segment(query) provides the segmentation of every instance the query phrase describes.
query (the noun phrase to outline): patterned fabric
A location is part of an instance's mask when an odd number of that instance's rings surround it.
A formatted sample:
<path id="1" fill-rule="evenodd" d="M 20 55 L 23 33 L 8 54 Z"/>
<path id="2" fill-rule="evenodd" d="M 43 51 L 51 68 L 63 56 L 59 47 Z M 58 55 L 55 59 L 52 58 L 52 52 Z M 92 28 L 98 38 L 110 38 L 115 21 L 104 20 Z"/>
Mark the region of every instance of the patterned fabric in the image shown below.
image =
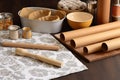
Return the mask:
<path id="1" fill-rule="evenodd" d="M 47 64 L 31 58 L 26 57 L 18 56 L 15 55 L 15 48 L 8 47 L 4 47 L 0 46 L 0 80 L 47 80 L 55 78 L 62 76 L 68 75 L 68 74 L 77 72 L 82 71 L 87 69 L 87 67 L 80 62 L 74 55 L 61 44 L 52 36 L 50 34 L 34 33 L 33 34 L 32 39 L 26 39 L 20 38 L 17 40 L 10 40 L 8 36 L 9 36 L 8 32 L 6 31 L 0 31 L 0 41 L 4 41 L 19 42 L 34 43 L 47 44 L 56 45 L 60 46 L 60 50 L 58 51 L 39 50 L 35 49 L 26 49 L 29 51 L 34 54 L 40 54 L 47 57 L 59 60 L 63 62 L 63 66 L 60 68 L 58 68 L 54 66 Z"/>

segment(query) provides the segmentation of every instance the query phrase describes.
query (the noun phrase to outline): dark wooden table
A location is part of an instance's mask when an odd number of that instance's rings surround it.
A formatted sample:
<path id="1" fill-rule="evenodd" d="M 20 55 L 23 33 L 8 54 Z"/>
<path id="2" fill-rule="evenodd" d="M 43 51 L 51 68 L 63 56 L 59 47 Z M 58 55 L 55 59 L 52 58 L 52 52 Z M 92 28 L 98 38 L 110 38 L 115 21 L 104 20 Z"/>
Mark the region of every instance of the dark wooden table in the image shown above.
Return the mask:
<path id="1" fill-rule="evenodd" d="M 76 73 L 66 76 L 55 79 L 52 80 L 120 80 L 120 55 L 118 55 L 113 57 L 112 57 L 102 60 L 90 63 L 87 63 L 82 60 L 79 61 L 82 61 L 88 68 L 88 70 Z"/>
<path id="2" fill-rule="evenodd" d="M 54 79 L 52 80 L 120 80 L 120 55 L 116 55 L 118 56 L 115 56 L 102 60 L 90 63 L 88 63 L 84 61 L 80 58 L 78 59 L 81 61 L 88 67 L 88 70 L 76 73 L 71 74 L 66 76 Z M 14 17 L 14 24 L 20 25 L 20 20 L 18 15 L 17 14 L 18 11 L 22 8 L 28 6 L 35 6 L 44 7 L 53 8 L 57 8 L 57 2 L 60 0 L 9 0 L 11 1 L 7 0 L 0 0 L 0 12 L 9 12 L 13 13 Z M 70 28 L 67 23 L 65 20 L 62 31 L 70 30 Z M 87 0 L 83 0 L 85 1 Z"/>

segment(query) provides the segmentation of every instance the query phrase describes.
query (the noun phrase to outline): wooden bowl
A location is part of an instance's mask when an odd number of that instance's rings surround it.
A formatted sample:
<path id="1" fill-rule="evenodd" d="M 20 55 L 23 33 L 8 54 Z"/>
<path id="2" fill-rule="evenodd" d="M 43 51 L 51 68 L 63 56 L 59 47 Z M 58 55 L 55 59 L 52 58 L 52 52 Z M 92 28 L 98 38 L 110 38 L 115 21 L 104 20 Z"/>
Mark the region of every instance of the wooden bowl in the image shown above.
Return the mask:
<path id="1" fill-rule="evenodd" d="M 68 23 L 73 29 L 77 29 L 89 27 L 91 24 L 93 20 L 93 15 L 89 13 L 85 12 L 74 12 L 67 14 L 67 19 Z"/>

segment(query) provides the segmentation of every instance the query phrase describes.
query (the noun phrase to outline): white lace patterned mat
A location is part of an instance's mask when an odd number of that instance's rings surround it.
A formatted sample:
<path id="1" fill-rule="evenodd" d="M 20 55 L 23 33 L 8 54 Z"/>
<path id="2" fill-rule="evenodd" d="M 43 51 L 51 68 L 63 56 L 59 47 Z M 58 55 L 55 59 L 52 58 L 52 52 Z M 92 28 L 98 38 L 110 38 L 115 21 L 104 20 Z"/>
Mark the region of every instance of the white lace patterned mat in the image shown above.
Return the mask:
<path id="1" fill-rule="evenodd" d="M 17 40 L 10 40 L 8 36 L 8 32 L 6 31 L 0 31 L 0 41 L 5 41 L 18 42 L 35 43 L 47 44 L 56 45 L 60 46 L 60 50 L 56 51 L 40 50 L 30 49 L 26 49 L 29 51 L 34 54 L 40 54 L 47 57 L 59 60 L 63 62 L 63 66 L 60 68 L 58 68 L 54 66 L 39 61 L 31 58 L 19 56 L 17 56 L 13 53 L 15 53 L 15 48 L 5 47 L 0 46 L 0 80 L 47 80 L 52 79 L 63 76 L 67 75 L 71 73 L 79 72 L 87 69 L 87 67 L 80 62 L 72 53 L 68 50 L 59 42 L 52 36 L 50 34 L 34 33 L 33 34 L 32 39 L 26 39 L 20 38 Z"/>

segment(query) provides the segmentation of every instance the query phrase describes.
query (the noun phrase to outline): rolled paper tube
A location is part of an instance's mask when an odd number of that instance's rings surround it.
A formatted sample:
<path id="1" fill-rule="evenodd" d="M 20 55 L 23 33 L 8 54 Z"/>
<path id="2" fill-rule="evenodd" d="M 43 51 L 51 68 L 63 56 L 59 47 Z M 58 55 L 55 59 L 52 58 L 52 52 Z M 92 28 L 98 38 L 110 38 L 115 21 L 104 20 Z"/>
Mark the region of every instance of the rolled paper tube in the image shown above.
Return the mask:
<path id="1" fill-rule="evenodd" d="M 102 42 L 102 50 L 105 51 L 109 51 L 113 50 L 118 49 L 120 48 L 120 37 L 118 38 L 112 39 L 104 42 L 103 44 Z"/>
<path id="2" fill-rule="evenodd" d="M 80 47 L 81 47 L 91 44 L 103 41 L 109 39 L 113 38 L 118 37 L 120 36 L 120 28 L 116 28 L 118 29 L 115 29 L 103 32 L 89 35 L 86 36 L 73 39 L 70 41 L 70 45 L 75 48 Z"/>
<path id="3" fill-rule="evenodd" d="M 36 59 L 42 61 L 46 63 L 51 64 L 55 66 L 60 67 L 62 66 L 62 62 L 60 62 L 60 61 L 48 58 L 41 55 L 33 54 L 29 52 L 25 49 L 20 48 L 16 48 L 16 51 L 15 51 L 17 55 L 24 56 Z"/>
<path id="4" fill-rule="evenodd" d="M 83 53 L 91 54 L 96 52 L 102 50 L 101 48 L 102 42 L 98 43 L 97 43 L 86 46 L 83 48 Z"/>
<path id="5" fill-rule="evenodd" d="M 104 24 L 109 22 L 110 12 L 111 7 L 110 9 L 111 0 L 97 0 L 97 10 L 96 14 L 97 12 L 96 17 L 97 19 L 96 20 L 98 24 Z"/>
<path id="6" fill-rule="evenodd" d="M 18 43 L 3 41 L 5 42 L 0 43 L 2 44 L 2 46 L 10 47 L 14 47 L 27 48 L 39 49 L 44 50 L 59 50 L 59 46 L 51 45 L 38 44 L 28 43 L 24 43 L 20 42 L 22 43 L 16 42 Z"/>
<path id="7" fill-rule="evenodd" d="M 87 35 L 96 33 L 106 31 L 117 28 L 120 28 L 120 21 L 117 21 L 113 22 L 100 25 L 98 25 L 87 28 L 80 29 L 66 32 L 61 33 L 60 35 L 60 39 L 64 41 L 68 41 L 74 38 L 81 37 L 82 36 L 86 36 Z"/>

